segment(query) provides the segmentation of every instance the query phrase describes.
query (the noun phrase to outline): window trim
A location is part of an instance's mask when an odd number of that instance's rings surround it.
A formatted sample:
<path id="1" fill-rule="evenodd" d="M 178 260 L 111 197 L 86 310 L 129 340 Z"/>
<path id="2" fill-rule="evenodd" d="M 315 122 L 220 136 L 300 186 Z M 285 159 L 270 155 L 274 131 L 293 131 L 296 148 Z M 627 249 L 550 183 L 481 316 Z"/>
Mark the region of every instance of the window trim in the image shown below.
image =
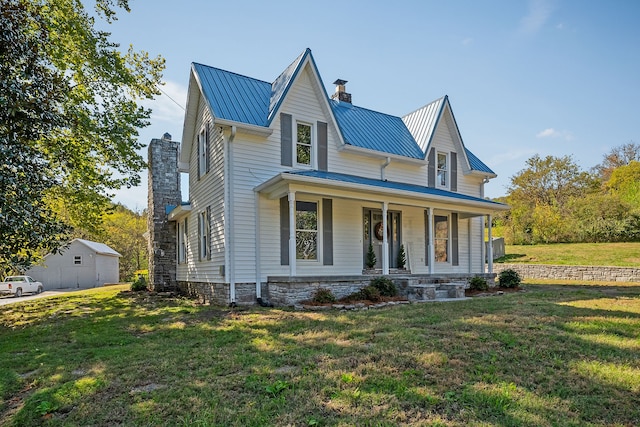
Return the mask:
<path id="1" fill-rule="evenodd" d="M 433 218 L 433 247 L 434 253 L 433 258 L 435 263 L 440 264 L 451 264 L 451 245 L 452 241 L 451 228 L 451 214 L 446 214 L 434 213 Z M 438 238 L 436 225 L 438 217 L 442 218 L 446 218 L 447 226 L 447 238 Z M 437 240 L 446 240 L 446 261 L 440 261 L 437 259 L 436 244 Z"/>
<path id="2" fill-rule="evenodd" d="M 294 224 L 296 236 L 296 244 L 298 241 L 298 232 L 316 232 L 316 258 L 310 259 L 298 258 L 297 246 L 296 249 L 296 256 L 295 258 L 297 263 L 312 264 L 322 264 L 323 244 L 323 232 L 322 203 L 320 199 L 316 198 L 301 198 L 296 200 L 296 216 L 295 214 L 296 224 Z M 297 206 L 298 202 L 307 203 L 314 203 L 316 207 L 316 230 L 305 230 L 297 228 L 297 216 L 298 208 Z"/>
<path id="3" fill-rule="evenodd" d="M 74 257 L 73 264 L 76 266 L 82 266 L 83 264 L 83 259 L 82 255 L 74 255 Z"/>
<path id="4" fill-rule="evenodd" d="M 198 141 L 198 178 L 200 178 L 207 174 L 208 170 L 208 138 L 207 125 L 203 125 L 203 126 L 197 137 Z"/>
<path id="5" fill-rule="evenodd" d="M 297 167 L 301 167 L 315 169 L 316 159 L 316 145 L 315 126 L 311 121 L 295 119 L 294 122 L 295 128 L 293 134 L 293 141 L 292 145 L 294 165 Z M 309 146 L 310 155 L 309 164 L 298 162 L 298 158 L 297 151 L 299 145 Z M 309 127 L 310 131 L 310 140 L 309 144 L 303 143 L 298 140 L 298 127 L 300 125 Z"/>
<path id="6" fill-rule="evenodd" d="M 177 225 L 178 243 L 178 264 L 183 264 L 187 262 L 187 217 L 182 221 L 178 221 Z"/>
<path id="7" fill-rule="evenodd" d="M 436 187 L 448 189 L 450 185 L 450 178 L 451 180 L 450 173 L 451 168 L 450 165 L 450 157 L 449 153 L 441 151 L 436 151 L 435 167 Z M 445 160 L 445 166 L 443 170 L 439 166 L 439 160 L 438 162 L 440 156 L 444 156 Z M 444 173 L 445 184 L 441 184 L 440 173 L 442 170 Z"/>
<path id="8" fill-rule="evenodd" d="M 201 261 L 209 259 L 208 255 L 210 250 L 209 243 L 209 236 L 210 230 L 209 221 L 206 209 L 198 213 L 198 223 L 199 227 L 198 234 L 199 260 Z"/>

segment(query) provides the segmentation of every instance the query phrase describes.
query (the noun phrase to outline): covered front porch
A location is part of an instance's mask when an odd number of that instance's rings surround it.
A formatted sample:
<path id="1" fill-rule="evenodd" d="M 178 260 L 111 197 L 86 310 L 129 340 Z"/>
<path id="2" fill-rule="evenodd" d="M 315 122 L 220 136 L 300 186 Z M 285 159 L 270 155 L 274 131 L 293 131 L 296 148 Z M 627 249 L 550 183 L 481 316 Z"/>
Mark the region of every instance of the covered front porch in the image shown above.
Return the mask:
<path id="1" fill-rule="evenodd" d="M 492 271 L 491 254 L 485 254 L 485 223 L 488 227 L 491 239 L 491 213 L 506 206 L 485 199 L 428 187 L 319 171 L 282 172 L 255 188 L 258 202 L 256 213 L 260 216 L 256 240 L 258 244 L 256 282 L 264 282 L 267 276 L 284 276 L 293 278 L 301 276 L 358 275 L 368 268 L 378 269 L 381 275 L 389 275 L 394 268 L 405 267 L 410 274 L 480 274 L 485 272 L 485 259 L 489 259 L 489 272 Z M 274 269 L 273 262 L 274 237 L 279 243 L 280 266 Z M 406 254 L 406 265 L 402 266 L 396 261 L 401 247 Z M 375 265 L 367 263 L 367 251 L 375 252 Z M 276 226 L 280 230 L 277 236 L 272 231 Z"/>

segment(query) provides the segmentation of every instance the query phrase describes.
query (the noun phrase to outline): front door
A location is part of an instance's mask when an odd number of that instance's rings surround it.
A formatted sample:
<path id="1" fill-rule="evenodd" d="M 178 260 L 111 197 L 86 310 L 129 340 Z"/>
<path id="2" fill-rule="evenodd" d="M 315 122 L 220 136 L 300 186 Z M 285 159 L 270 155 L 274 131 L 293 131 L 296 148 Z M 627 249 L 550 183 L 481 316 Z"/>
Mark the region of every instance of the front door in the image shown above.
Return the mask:
<path id="1" fill-rule="evenodd" d="M 382 268 L 383 223 L 383 214 L 381 210 L 371 209 L 364 209 L 363 222 L 363 265 L 367 269 L 367 255 L 369 251 L 369 246 L 372 246 L 376 261 L 374 268 L 378 269 Z M 389 268 L 397 268 L 397 257 L 399 252 L 401 241 L 401 212 L 387 211 L 387 238 L 389 245 Z"/>

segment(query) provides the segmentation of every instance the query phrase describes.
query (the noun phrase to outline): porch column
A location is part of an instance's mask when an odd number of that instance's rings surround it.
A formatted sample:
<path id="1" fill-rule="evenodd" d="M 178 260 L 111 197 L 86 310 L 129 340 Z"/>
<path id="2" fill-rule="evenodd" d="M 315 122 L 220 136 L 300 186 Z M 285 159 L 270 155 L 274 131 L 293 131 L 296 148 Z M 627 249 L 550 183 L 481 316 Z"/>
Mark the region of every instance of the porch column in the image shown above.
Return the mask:
<path id="1" fill-rule="evenodd" d="M 388 202 L 384 202 L 382 210 L 383 222 L 383 231 L 382 260 L 382 275 L 389 275 L 389 246 L 388 242 L 387 229 L 388 225 L 387 222 Z"/>
<path id="2" fill-rule="evenodd" d="M 288 192 L 289 210 L 289 258 L 290 276 L 292 277 L 296 276 L 296 221 L 295 212 L 296 214 L 295 205 L 295 192 Z"/>
<path id="3" fill-rule="evenodd" d="M 493 255 L 492 232 L 492 217 L 489 213 L 489 215 L 487 215 L 488 225 L 488 234 L 487 255 L 488 273 L 493 273 Z"/>
<path id="4" fill-rule="evenodd" d="M 427 243 L 428 245 L 428 253 L 429 257 L 428 262 L 428 268 L 429 274 L 433 274 L 434 272 L 435 257 L 434 250 L 434 241 L 433 218 L 433 208 L 427 208 L 428 212 L 428 236 L 429 238 Z"/>

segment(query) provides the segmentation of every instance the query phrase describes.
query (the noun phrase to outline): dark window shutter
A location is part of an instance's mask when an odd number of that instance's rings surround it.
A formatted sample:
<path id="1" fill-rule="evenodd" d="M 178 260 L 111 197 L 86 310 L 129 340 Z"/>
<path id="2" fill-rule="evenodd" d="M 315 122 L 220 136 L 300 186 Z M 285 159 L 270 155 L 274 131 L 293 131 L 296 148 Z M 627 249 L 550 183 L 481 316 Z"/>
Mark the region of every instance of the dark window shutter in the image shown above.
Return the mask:
<path id="1" fill-rule="evenodd" d="M 317 147 L 318 159 L 318 170 L 323 171 L 328 171 L 328 158 L 327 123 L 321 122 L 317 122 L 317 137 L 318 143 Z"/>
<path id="2" fill-rule="evenodd" d="M 196 138 L 197 156 L 197 161 L 196 159 L 197 167 L 197 178 L 199 181 L 202 171 L 201 172 L 200 150 L 200 134 L 198 133 Z"/>
<path id="3" fill-rule="evenodd" d="M 323 265 L 333 265 L 333 242 L 332 219 L 332 199 L 323 199 L 322 202 L 323 226 Z"/>
<path id="4" fill-rule="evenodd" d="M 206 221 L 207 221 L 206 225 L 208 229 L 207 230 L 207 260 L 211 260 L 212 258 L 212 248 L 211 241 L 212 243 L 211 228 L 212 219 L 211 216 L 211 206 L 206 207 Z"/>
<path id="5" fill-rule="evenodd" d="M 429 216 L 428 211 L 425 211 L 424 214 L 425 236 L 425 266 L 429 266 Z"/>
<path id="6" fill-rule="evenodd" d="M 199 260 L 202 260 L 202 218 L 200 214 L 197 215 L 198 219 L 198 256 Z"/>
<path id="7" fill-rule="evenodd" d="M 457 190 L 457 153 L 455 152 L 451 152 L 450 155 L 451 163 L 450 191 L 456 192 Z"/>
<path id="8" fill-rule="evenodd" d="M 436 177 L 436 171 L 435 148 L 432 147 L 429 153 L 428 158 L 428 179 L 427 183 L 428 187 L 435 187 Z"/>
<path id="9" fill-rule="evenodd" d="M 281 261 L 281 265 L 289 265 L 289 206 L 288 197 L 285 196 L 280 199 L 280 243 Z"/>
<path id="10" fill-rule="evenodd" d="M 459 266 L 459 250 L 458 227 L 458 213 L 451 213 L 451 248 L 452 266 Z"/>
<path id="11" fill-rule="evenodd" d="M 206 157 L 205 161 L 206 167 L 206 171 L 204 172 L 209 172 L 210 170 L 210 152 L 211 148 L 210 133 L 210 124 L 208 121 L 205 130 L 205 151 Z"/>
<path id="12" fill-rule="evenodd" d="M 292 116 L 288 114 L 281 113 L 280 117 L 281 133 L 281 165 L 286 166 L 293 166 L 293 160 L 292 158 L 293 154 L 292 143 L 293 145 L 292 132 Z"/>

